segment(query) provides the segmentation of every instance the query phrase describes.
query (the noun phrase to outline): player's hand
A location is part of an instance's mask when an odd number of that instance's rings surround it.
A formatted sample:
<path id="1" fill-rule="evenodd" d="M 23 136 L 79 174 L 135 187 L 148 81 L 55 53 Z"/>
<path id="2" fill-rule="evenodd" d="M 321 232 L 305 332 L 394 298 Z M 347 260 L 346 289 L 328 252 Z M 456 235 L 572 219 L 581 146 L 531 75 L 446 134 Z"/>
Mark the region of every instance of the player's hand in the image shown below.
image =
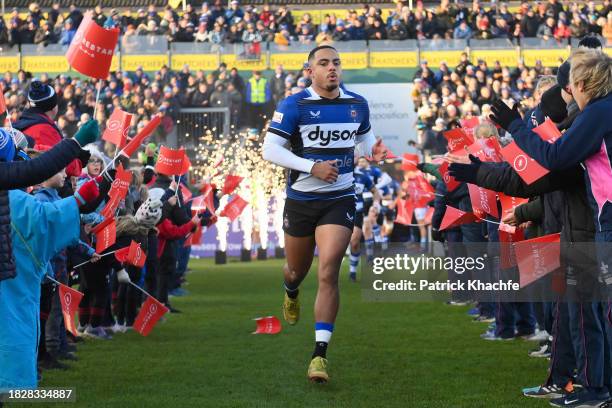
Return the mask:
<path id="1" fill-rule="evenodd" d="M 171 206 L 175 206 L 177 203 L 178 199 L 176 195 L 173 195 L 175 196 L 171 196 L 168 200 L 168 202 Z"/>
<path id="2" fill-rule="evenodd" d="M 338 175 L 338 169 L 336 166 L 336 160 L 329 160 L 315 163 L 311 170 L 311 174 L 316 177 L 320 179 L 329 183 L 333 183 L 337 181 Z"/>
<path id="3" fill-rule="evenodd" d="M 102 257 L 100 254 L 94 253 L 91 258 L 90 261 L 91 263 L 95 263 L 99 261 Z"/>
<path id="4" fill-rule="evenodd" d="M 388 151 L 386 147 L 382 143 L 382 139 L 378 139 L 377 141 L 372 148 L 372 157 L 373 161 L 381 161 L 385 159 L 386 159 Z"/>

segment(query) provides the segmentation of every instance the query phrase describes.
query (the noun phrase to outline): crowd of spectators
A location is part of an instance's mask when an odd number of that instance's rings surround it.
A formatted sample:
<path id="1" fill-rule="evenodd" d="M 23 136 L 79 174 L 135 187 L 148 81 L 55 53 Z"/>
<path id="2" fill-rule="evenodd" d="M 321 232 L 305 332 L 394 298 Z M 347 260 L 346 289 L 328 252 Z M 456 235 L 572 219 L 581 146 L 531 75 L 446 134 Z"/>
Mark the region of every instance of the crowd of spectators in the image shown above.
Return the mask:
<path id="1" fill-rule="evenodd" d="M 267 78 L 257 71 L 249 78 L 245 78 L 234 68 L 229 69 L 223 62 L 216 70 L 208 73 L 201 70 L 193 71 L 187 66 L 177 73 L 165 66 L 149 76 L 141 67 L 134 72 L 112 72 L 107 80 L 99 84 L 94 80 L 68 76 L 63 74 L 52 79 L 45 73 L 37 77 L 44 83 L 53 85 L 58 96 L 58 114 L 56 120 L 59 128 L 65 137 L 72 137 L 81 124 L 86 122 L 94 115 L 103 130 L 115 106 L 134 114 L 133 123 L 142 128 L 152 116 L 158 113 L 162 115 L 162 123 L 153 139 L 159 142 L 163 141 L 176 125 L 179 110 L 184 107 L 226 107 L 230 109 L 231 123 L 236 131 L 245 126 L 261 128 L 263 124 L 262 118 L 255 118 L 246 114 L 254 110 L 252 104 L 261 105 L 261 116 L 267 116 L 275 104 L 289 94 L 300 91 L 310 85 L 307 70 L 296 73 L 286 72 L 281 65 Z M 22 70 L 14 74 L 7 72 L 0 80 L 5 91 L 4 95 L 12 120 L 16 121 L 20 113 L 27 105 L 27 92 L 33 77 Z M 259 103 L 251 97 L 251 84 L 258 80 L 264 82 L 266 98 Z M 100 97 L 97 109 L 95 101 L 98 87 L 100 87 Z M 134 135 L 139 130 L 133 126 L 131 131 Z"/>
<path id="2" fill-rule="evenodd" d="M 165 36 L 173 42 L 201 42 L 215 45 L 243 43 L 256 53 L 260 43 L 271 42 L 283 47 L 295 42 L 306 43 L 319 43 L 327 41 L 431 39 L 482 39 L 501 38 L 519 42 L 522 37 L 562 41 L 571 37 L 580 38 L 589 33 L 594 33 L 612 41 L 612 8 L 609 0 L 597 4 L 593 1 L 562 3 L 558 0 L 535 2 L 523 2 L 517 10 L 512 9 L 505 3 L 493 3 L 488 9 L 478 0 L 468 5 L 461 0 L 452 3 L 448 0 L 441 0 L 437 7 L 426 7 L 420 0 L 412 10 L 402 1 L 398 1 L 395 8 L 387 11 L 368 4 L 359 9 L 348 10 L 344 15 L 326 14 L 318 25 L 309 13 L 303 13 L 300 19 L 294 18 L 287 5 L 274 9 L 268 5 L 260 7 L 241 5 L 238 0 L 234 0 L 225 8 L 223 0 L 216 0 L 196 8 L 188 3 L 185 11 L 172 9 L 169 5 L 163 9 L 150 5 L 147 9 L 105 10 L 99 5 L 94 10 L 94 19 L 101 25 L 108 27 L 119 27 L 124 36 Z M 72 3 L 67 10 L 57 1 L 49 11 L 43 12 L 37 3 L 31 3 L 26 16 L 15 8 L 7 19 L 0 19 L 0 44 L 70 44 L 83 17 L 82 11 Z"/>
<path id="3" fill-rule="evenodd" d="M 552 67 L 543 67 L 539 60 L 535 67 L 527 67 L 523 61 L 519 61 L 516 68 L 502 67 L 498 61 L 490 68 L 484 60 L 478 60 L 474 63 L 468 59 L 468 55 L 463 53 L 459 64 L 455 67 L 450 67 L 443 62 L 435 72 L 426 61 L 422 61 L 413 78 L 414 83 L 412 98 L 417 115 L 417 134 L 423 148 L 433 154 L 445 154 L 447 141 L 441 133 L 457 124 L 460 119 L 467 120 L 473 117 L 489 118 L 492 103 L 500 99 L 510 107 L 519 102 L 521 111 L 525 112 L 534 108 L 537 103 L 536 86 L 538 78 L 554 74 Z"/>

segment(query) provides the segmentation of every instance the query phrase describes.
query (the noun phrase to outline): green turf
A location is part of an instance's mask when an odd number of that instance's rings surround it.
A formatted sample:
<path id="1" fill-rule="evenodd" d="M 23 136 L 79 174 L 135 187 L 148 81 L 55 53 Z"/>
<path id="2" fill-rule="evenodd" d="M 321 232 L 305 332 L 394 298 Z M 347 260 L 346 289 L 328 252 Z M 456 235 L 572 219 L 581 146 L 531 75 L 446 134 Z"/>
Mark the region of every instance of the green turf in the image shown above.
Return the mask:
<path id="1" fill-rule="evenodd" d="M 146 338 L 132 332 L 118 335 L 111 341 L 89 341 L 79 347 L 78 360 L 69 371 L 45 371 L 41 387 L 76 387 L 77 403 L 69 406 L 156 407 L 452 407 L 548 407 L 546 401 L 523 398 L 520 393 L 521 387 L 538 385 L 546 376 L 546 360 L 527 358 L 527 351 L 534 343 L 521 341 L 505 342 L 488 342 L 478 339 L 487 325 L 472 323 L 466 313 L 467 308 L 430 303 L 367 303 L 362 300 L 359 285 L 349 284 L 344 273 L 341 282 L 341 309 L 328 354 L 331 366 L 331 382 L 326 385 L 310 384 L 306 378 L 306 371 L 313 345 L 313 305 L 316 283 L 313 273 L 301 287 L 302 318 L 296 327 L 284 326 L 279 336 L 252 335 L 255 325 L 251 318 L 273 314 L 280 318 L 280 305 L 283 294 L 279 260 L 214 266 L 209 260 L 191 262 L 194 271 L 189 276 L 189 296 L 174 300 L 174 305 L 185 313 L 171 316 Z"/>

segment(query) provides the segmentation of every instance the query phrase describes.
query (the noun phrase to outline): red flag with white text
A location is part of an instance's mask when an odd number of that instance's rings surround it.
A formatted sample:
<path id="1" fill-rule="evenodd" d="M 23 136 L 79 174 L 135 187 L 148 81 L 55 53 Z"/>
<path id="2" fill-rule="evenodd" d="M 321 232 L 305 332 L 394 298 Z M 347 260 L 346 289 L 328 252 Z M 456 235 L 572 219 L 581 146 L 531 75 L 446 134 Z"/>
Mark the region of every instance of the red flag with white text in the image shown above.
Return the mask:
<path id="1" fill-rule="evenodd" d="M 478 219 L 473 213 L 460 210 L 447 204 L 445 213 L 440 225 L 439 230 L 441 231 L 450 228 L 469 223 L 476 222 Z"/>
<path id="2" fill-rule="evenodd" d="M 106 29 L 97 24 L 92 18 L 92 12 L 86 12 L 74 36 L 66 54 L 67 59 L 72 68 L 84 75 L 99 79 L 105 79 L 108 77 L 114 51 L 117 45 L 120 32 L 119 28 Z"/>
<path id="3" fill-rule="evenodd" d="M 111 217 L 106 219 L 100 223 L 92 230 L 92 234 L 96 235 L 96 253 L 101 254 L 106 249 L 112 245 L 116 242 L 116 224 L 114 218 Z"/>
<path id="4" fill-rule="evenodd" d="M 230 194 L 236 189 L 243 179 L 243 177 L 235 175 L 228 175 L 225 180 L 224 185 L 222 189 L 222 193 L 223 195 Z"/>
<path id="5" fill-rule="evenodd" d="M 66 285 L 60 283 L 59 288 L 59 293 L 61 308 L 64 320 L 65 329 L 75 336 L 78 336 L 77 330 L 75 324 L 75 315 L 78 310 L 81 300 L 84 294 Z"/>
<path id="6" fill-rule="evenodd" d="M 520 288 L 524 287 L 541 278 L 560 267 L 560 234 L 556 233 L 514 243 L 515 251 L 520 277 Z"/>
<path id="7" fill-rule="evenodd" d="M 238 195 L 235 195 L 231 201 L 227 203 L 227 204 L 223 209 L 219 215 L 223 217 L 229 218 L 232 222 L 241 214 L 244 209 L 248 204 L 248 203 Z"/>
<path id="8" fill-rule="evenodd" d="M 172 149 L 165 146 L 161 146 L 159 152 L 158 158 L 155 167 L 155 171 L 159 174 L 170 176 L 174 176 L 184 174 L 182 173 L 183 167 L 183 162 L 185 157 L 185 153 L 183 149 Z"/>
<path id="9" fill-rule="evenodd" d="M 133 326 L 134 330 L 141 334 L 142 336 L 146 336 L 149 334 L 161 317 L 166 314 L 170 310 L 156 299 L 150 296 L 148 296 L 146 300 L 142 305 Z"/>
<path id="10" fill-rule="evenodd" d="M 107 122 L 106 128 L 102 136 L 102 139 L 115 145 L 120 149 L 124 147 L 127 142 L 128 134 L 133 115 L 116 107 Z"/>
<path id="11" fill-rule="evenodd" d="M 528 155 L 514 142 L 504 146 L 501 151 L 505 161 L 509 163 L 517 173 L 527 184 L 531 184 L 549 173 L 549 171 Z"/>

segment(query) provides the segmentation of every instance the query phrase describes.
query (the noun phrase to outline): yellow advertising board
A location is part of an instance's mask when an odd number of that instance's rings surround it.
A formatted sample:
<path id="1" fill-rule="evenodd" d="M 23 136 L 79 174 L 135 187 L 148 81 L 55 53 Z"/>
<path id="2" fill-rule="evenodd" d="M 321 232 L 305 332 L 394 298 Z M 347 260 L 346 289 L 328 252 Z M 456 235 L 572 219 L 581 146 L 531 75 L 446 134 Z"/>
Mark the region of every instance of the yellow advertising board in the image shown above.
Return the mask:
<path id="1" fill-rule="evenodd" d="M 0 72 L 4 73 L 5 72 L 17 72 L 19 69 L 19 57 L 17 56 L 3 56 L 5 57 L 0 57 Z"/>
<path id="2" fill-rule="evenodd" d="M 120 70 L 119 69 L 119 59 L 117 55 L 113 55 L 111 63 L 110 70 L 111 72 Z"/>
<path id="3" fill-rule="evenodd" d="M 446 62 L 449 67 L 453 67 L 459 64 L 461 55 L 463 51 L 460 50 L 456 51 L 422 51 L 420 55 L 421 60 L 427 60 L 428 64 L 430 68 L 434 69 L 439 67 L 440 63 Z"/>
<path id="4" fill-rule="evenodd" d="M 236 67 L 239 70 L 247 70 L 245 71 L 254 70 L 265 70 L 267 67 L 266 58 L 263 52 L 260 59 L 258 60 L 237 59 L 235 54 L 226 54 L 221 56 L 221 61 L 226 63 L 229 69 Z"/>
<path id="5" fill-rule="evenodd" d="M 142 66 L 144 71 L 155 71 L 159 70 L 162 66 L 168 64 L 168 56 L 165 54 L 160 54 L 156 55 L 122 55 L 122 69 L 128 71 L 135 71 L 138 67 Z"/>
<path id="6" fill-rule="evenodd" d="M 519 55 L 518 51 L 514 49 L 510 50 L 506 49 L 486 50 L 472 49 L 470 53 L 470 59 L 472 63 L 476 64 L 477 60 L 482 59 L 486 62 L 489 67 L 494 65 L 495 61 L 499 61 L 502 66 L 516 66 L 519 59 Z"/>
<path id="7" fill-rule="evenodd" d="M 217 69 L 219 64 L 219 59 L 217 54 L 173 54 L 171 57 L 171 69 L 176 70 L 180 70 L 185 64 L 189 66 L 191 70 L 202 70 L 211 71 Z"/>
<path id="8" fill-rule="evenodd" d="M 405 68 L 418 66 L 417 54 L 416 51 L 398 51 L 390 52 L 392 51 L 382 52 L 375 51 L 370 53 L 370 67 L 375 68 Z"/>
<path id="9" fill-rule="evenodd" d="M 363 69 L 367 68 L 368 63 L 367 59 L 367 55 L 365 51 L 363 52 L 342 52 L 341 50 L 340 54 L 342 66 L 343 69 Z"/>
<path id="10" fill-rule="evenodd" d="M 279 64 L 283 66 L 284 69 L 289 70 L 301 70 L 303 66 L 307 59 L 307 55 L 304 53 L 280 53 L 276 54 L 270 54 L 270 68 L 275 69 Z"/>
<path id="11" fill-rule="evenodd" d="M 522 56 L 526 65 L 529 66 L 534 66 L 537 60 L 541 60 L 541 61 L 544 66 L 555 67 L 559 66 L 563 61 L 569 57 L 569 51 L 567 47 L 563 48 L 555 49 L 522 49 Z"/>
<path id="12" fill-rule="evenodd" d="M 44 56 L 40 55 L 34 56 L 22 56 L 22 68 L 26 71 L 34 73 L 55 72 L 67 72 L 69 69 L 68 61 L 64 55 L 56 56 Z"/>

